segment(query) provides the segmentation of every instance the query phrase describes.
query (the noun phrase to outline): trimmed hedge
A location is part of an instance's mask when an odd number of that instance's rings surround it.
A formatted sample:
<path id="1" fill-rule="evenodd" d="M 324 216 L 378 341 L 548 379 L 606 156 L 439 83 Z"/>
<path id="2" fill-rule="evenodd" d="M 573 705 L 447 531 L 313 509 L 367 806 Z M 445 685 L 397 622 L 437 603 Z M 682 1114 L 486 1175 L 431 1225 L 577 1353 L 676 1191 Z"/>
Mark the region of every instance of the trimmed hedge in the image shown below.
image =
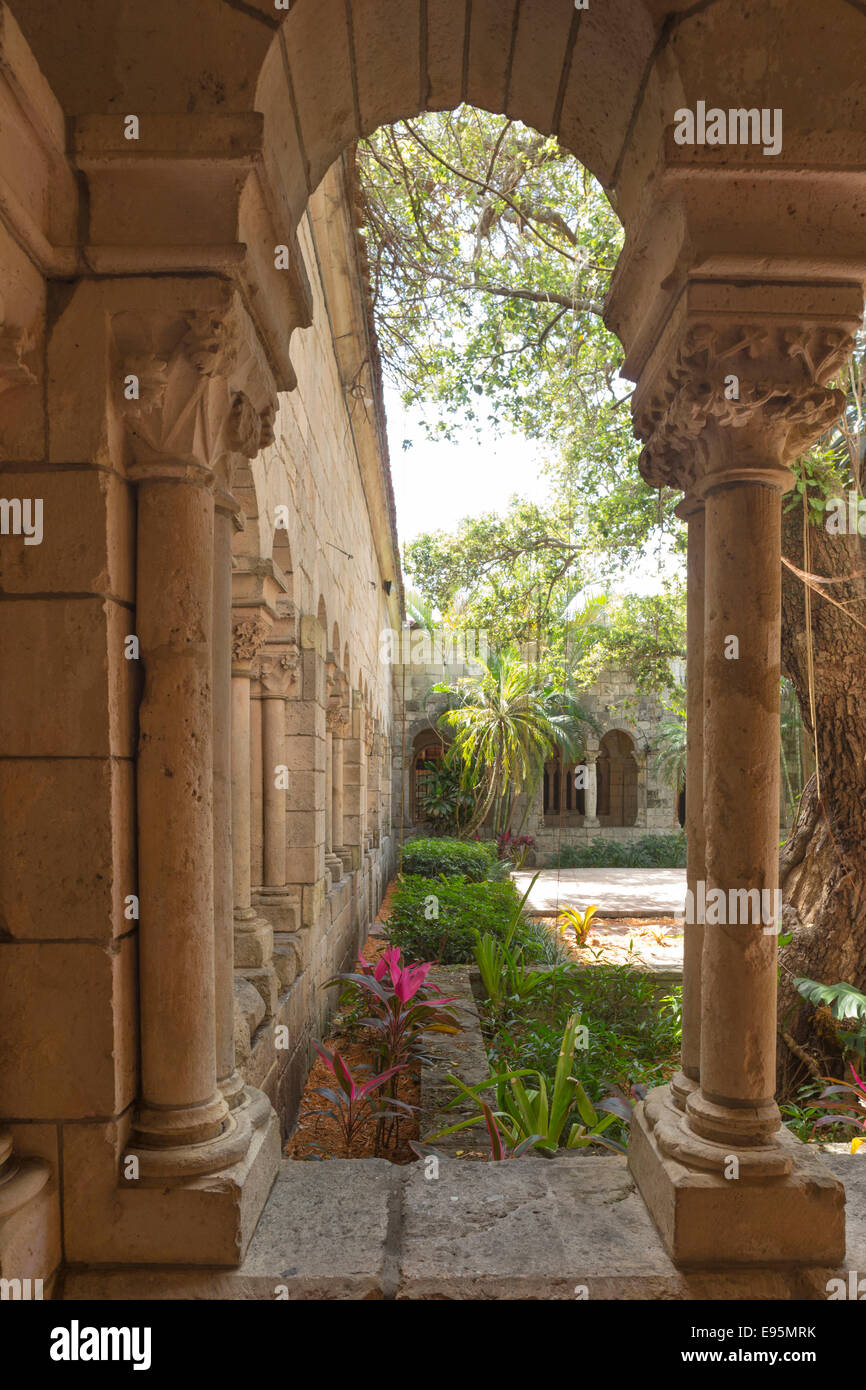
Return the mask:
<path id="1" fill-rule="evenodd" d="M 433 960 L 445 964 L 470 963 L 473 959 L 473 928 L 502 937 L 520 903 L 520 896 L 511 880 L 503 882 L 470 882 L 462 878 L 441 876 L 437 878 L 403 874 L 398 880 L 387 925 L 388 938 L 392 944 L 401 948 L 407 958 L 413 961 Z M 533 939 L 530 930 L 519 925 L 514 940 L 519 945 L 525 937 Z"/>
<path id="2" fill-rule="evenodd" d="M 480 882 L 487 877 L 494 855 L 481 843 L 443 837 L 413 839 L 403 847 L 402 873 L 432 877 L 441 875 L 464 877 L 471 882 Z"/>
<path id="3" fill-rule="evenodd" d="M 645 867 L 686 867 L 686 838 L 684 833 L 667 835 L 645 836 L 635 841 L 627 842 L 598 838 L 580 846 L 566 846 L 559 855 L 552 858 L 551 867 L 569 868 L 610 867 L 638 868 Z"/>

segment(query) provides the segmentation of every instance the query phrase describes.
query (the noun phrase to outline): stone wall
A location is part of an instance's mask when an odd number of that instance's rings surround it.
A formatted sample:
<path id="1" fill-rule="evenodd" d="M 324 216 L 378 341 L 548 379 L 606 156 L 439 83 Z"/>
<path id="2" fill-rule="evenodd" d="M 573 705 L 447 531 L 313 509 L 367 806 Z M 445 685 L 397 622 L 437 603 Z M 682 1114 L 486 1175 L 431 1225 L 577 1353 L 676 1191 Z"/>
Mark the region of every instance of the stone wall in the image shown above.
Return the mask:
<path id="1" fill-rule="evenodd" d="M 293 1123 L 310 1058 L 312 1037 L 321 1035 L 334 994 L 323 991 L 323 982 L 352 963 L 384 893 L 395 859 L 386 795 L 391 769 L 380 770 L 391 746 L 392 692 L 389 669 L 380 660 L 380 631 L 399 624 L 399 574 L 377 381 L 369 380 L 369 329 L 349 187 L 341 161 L 312 197 L 298 237 L 312 296 L 312 326 L 295 335 L 293 356 L 298 388 L 280 397 L 274 442 L 253 460 L 238 496 L 245 514 L 234 541 L 233 608 L 236 628 L 261 623 L 250 679 L 252 754 L 250 849 L 252 869 L 250 910 L 259 915 L 263 949 L 252 963 L 236 961 L 236 1036 L 243 1078 L 269 1095 L 286 1132 Z M 268 850 L 270 761 L 286 767 L 288 781 L 274 855 Z M 282 706 L 283 752 L 269 760 L 266 729 L 272 699 Z"/>
<path id="2" fill-rule="evenodd" d="M 532 836 L 537 841 L 536 860 L 541 865 L 558 852 L 559 846 L 580 845 L 600 836 L 627 843 L 646 835 L 676 833 L 680 829 L 675 795 L 656 770 L 656 747 L 660 722 L 666 717 L 660 700 L 639 694 L 627 671 L 607 670 L 589 689 L 580 692 L 581 702 L 596 722 L 599 730 L 588 732 L 587 761 L 596 758 L 605 735 L 616 730 L 626 734 L 636 764 L 637 782 L 637 807 L 634 825 L 613 825 L 603 815 L 592 825 L 584 815 L 560 819 L 556 812 L 544 814 L 543 785 L 540 781 L 524 818 L 525 798 L 519 799 L 513 829 Z M 448 704 L 448 696 L 430 692 L 434 683 L 455 681 L 472 669 L 465 664 L 395 663 L 393 677 L 396 739 L 393 763 L 393 796 L 399 804 L 396 819 L 399 824 L 401 806 L 404 835 L 418 832 L 413 813 L 412 764 L 418 748 L 438 741 L 437 720 Z"/>

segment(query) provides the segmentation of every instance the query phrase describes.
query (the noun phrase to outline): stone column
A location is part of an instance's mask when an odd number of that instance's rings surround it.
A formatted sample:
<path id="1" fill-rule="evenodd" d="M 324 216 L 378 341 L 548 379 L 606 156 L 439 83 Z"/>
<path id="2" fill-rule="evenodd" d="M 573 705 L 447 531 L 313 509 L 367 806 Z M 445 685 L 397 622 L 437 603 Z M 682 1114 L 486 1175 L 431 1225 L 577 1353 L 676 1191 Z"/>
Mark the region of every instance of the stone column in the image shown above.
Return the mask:
<path id="1" fill-rule="evenodd" d="M 281 640 L 267 644 L 257 664 L 260 675 L 262 723 L 263 843 L 263 883 L 253 893 L 253 904 L 272 924 L 275 931 L 295 931 L 299 921 L 300 901 L 297 889 L 288 887 L 288 805 L 292 790 L 292 774 L 289 768 L 287 725 L 289 697 L 297 690 L 299 682 L 299 649 L 295 641 L 278 627 L 285 626 L 284 620 L 274 628 Z"/>
<path id="2" fill-rule="evenodd" d="M 587 784 L 585 790 L 585 811 L 583 824 L 584 828 L 598 828 L 600 824 L 597 815 L 597 767 L 598 749 L 587 749 L 585 755 L 585 764 L 587 771 Z"/>
<path id="3" fill-rule="evenodd" d="M 265 690 L 262 697 L 263 711 L 263 799 L 264 885 L 270 887 L 284 887 L 286 870 L 286 813 L 287 767 L 285 761 L 285 691 L 272 688 L 279 680 L 279 674 L 263 662 L 262 683 Z"/>
<path id="4" fill-rule="evenodd" d="M 40 1193 L 51 1177 L 51 1165 L 44 1159 L 31 1157 L 19 1158 L 14 1154 L 12 1135 L 8 1127 L 0 1123 L 0 1225 Z M 15 1277 L 14 1271 L 1 1267 L 2 1276 Z"/>
<path id="5" fill-rule="evenodd" d="M 344 738 L 344 833 L 346 848 L 351 852 L 351 863 L 353 870 L 361 867 L 363 856 L 365 802 L 364 797 L 364 711 L 360 691 L 354 690 L 351 697 L 351 708 Z"/>
<path id="6" fill-rule="evenodd" d="M 707 901 L 719 889 L 727 901 L 717 923 L 708 913 L 702 956 L 700 1090 L 689 1095 L 687 1107 L 691 1130 L 711 1141 L 752 1148 L 766 1145 L 782 1123 L 774 1100 L 777 962 L 776 925 L 772 912 L 778 885 L 779 703 L 781 607 L 781 490 L 789 478 L 780 472 L 779 482 L 712 479 L 706 497 L 706 621 L 704 651 L 704 791 L 707 821 L 706 854 Z M 766 921 L 753 924 L 757 913 L 746 910 L 745 899 L 731 900 L 739 890 L 769 895 L 761 902 Z M 777 1172 L 787 1170 L 780 1152 L 773 1166 Z"/>
<path id="7" fill-rule="evenodd" d="M 240 525 L 238 505 L 230 493 L 221 490 L 216 493 L 214 532 L 213 623 L 214 821 L 214 851 L 213 862 L 217 1078 L 220 1089 L 231 1109 L 243 1100 L 243 1080 L 235 1066 L 234 1015 L 234 953 L 231 774 L 232 682 L 231 565 L 233 533 Z"/>
<path id="8" fill-rule="evenodd" d="M 346 701 L 348 682 L 334 653 L 329 653 L 327 661 L 326 706 L 326 861 L 333 883 L 342 878 L 345 870 L 352 868 L 351 857 L 344 844 L 344 735 L 348 720 Z"/>
<path id="9" fill-rule="evenodd" d="M 130 470 L 137 485 L 137 591 L 136 624 L 147 683 L 139 714 L 139 748 L 137 768 L 138 856 L 140 914 L 141 1100 L 134 1122 L 134 1140 L 143 1152 L 159 1151 L 159 1159 L 146 1165 L 148 1172 L 206 1171 L 241 1158 L 250 1136 L 230 1126 L 228 1106 L 216 1083 L 215 1013 L 212 632 L 214 519 L 213 474 L 201 464 L 153 453 Z"/>
<path id="10" fill-rule="evenodd" d="M 261 613 L 249 608 L 234 618 L 232 660 L 232 851 L 234 894 L 234 967 L 255 985 L 263 997 L 268 1013 L 272 1014 L 276 1004 L 276 979 L 273 969 L 273 930 L 271 924 L 255 910 L 252 904 L 251 859 L 251 686 L 256 658 L 270 631 L 270 625 Z"/>
<path id="11" fill-rule="evenodd" d="M 774 1096 L 775 1076 L 778 901 L 779 694 L 781 610 L 781 496 L 791 483 L 789 464 L 839 415 L 843 394 L 824 387 L 851 347 L 846 332 L 817 325 L 818 294 L 801 326 L 790 322 L 790 296 L 778 295 L 787 316 L 739 323 L 730 314 L 738 292 L 729 286 L 718 325 L 691 324 L 660 397 L 637 421 L 650 442 L 641 457 L 641 473 L 658 486 L 676 481 L 688 493 L 689 543 L 689 875 L 697 923 L 702 923 L 700 1038 L 695 1000 L 698 940 L 692 931 L 687 959 L 683 1068 L 671 1087 L 659 1087 L 635 1111 L 628 1162 L 671 1254 L 683 1263 L 837 1263 L 844 1252 L 844 1189 L 804 1146 L 782 1127 Z M 703 678 L 700 690 L 701 551 L 704 555 Z M 697 797 L 703 809 L 705 837 L 695 833 Z M 695 746 L 702 723 L 702 780 Z M 753 288 L 746 297 L 752 314 L 758 301 Z"/>
<path id="12" fill-rule="evenodd" d="M 287 817 L 287 879 L 301 899 L 301 922 L 306 929 L 313 926 L 320 920 L 329 881 L 324 862 L 325 824 L 325 702 L 325 633 L 314 615 L 301 615 L 299 622 L 300 652 L 298 696 L 287 701 L 287 760 L 292 775 L 292 792 Z"/>
<path id="13" fill-rule="evenodd" d="M 687 591 L 686 768 L 687 887 L 692 905 L 698 901 L 699 884 L 706 884 L 706 868 L 704 850 L 704 702 L 705 516 L 703 500 L 689 495 L 676 511 L 688 523 Z M 694 913 L 688 910 L 684 930 L 683 994 L 681 1068 L 671 1081 L 671 1093 L 678 1108 L 684 1109 L 689 1094 L 695 1090 L 700 1079 L 701 997 L 701 971 L 704 930 L 703 923 L 688 920 Z"/>

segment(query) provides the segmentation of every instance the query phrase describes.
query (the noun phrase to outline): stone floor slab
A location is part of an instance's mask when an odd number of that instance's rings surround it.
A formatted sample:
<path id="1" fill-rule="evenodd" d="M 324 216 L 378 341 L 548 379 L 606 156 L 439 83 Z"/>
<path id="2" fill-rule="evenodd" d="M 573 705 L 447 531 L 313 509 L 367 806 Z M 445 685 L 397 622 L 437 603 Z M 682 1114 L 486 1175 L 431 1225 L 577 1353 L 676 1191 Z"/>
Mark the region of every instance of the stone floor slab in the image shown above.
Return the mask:
<path id="1" fill-rule="evenodd" d="M 591 903 L 598 904 L 598 916 L 683 916 L 686 888 L 686 869 L 670 868 L 609 868 L 605 869 L 554 869 L 542 870 L 529 896 L 527 905 L 530 911 L 548 913 L 567 907 L 575 907 L 582 911 Z M 521 894 L 526 891 L 533 877 L 532 869 L 514 874 L 514 881 Z"/>

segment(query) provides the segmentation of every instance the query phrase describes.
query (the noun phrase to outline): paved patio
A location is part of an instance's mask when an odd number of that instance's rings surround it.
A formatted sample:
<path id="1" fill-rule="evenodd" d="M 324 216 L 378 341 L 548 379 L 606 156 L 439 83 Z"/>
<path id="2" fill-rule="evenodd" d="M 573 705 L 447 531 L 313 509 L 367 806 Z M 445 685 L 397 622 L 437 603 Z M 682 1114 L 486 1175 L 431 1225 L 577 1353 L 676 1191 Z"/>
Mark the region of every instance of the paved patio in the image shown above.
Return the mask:
<path id="1" fill-rule="evenodd" d="M 686 869 L 654 868 L 639 869 L 623 868 L 542 870 L 528 900 L 527 908 L 534 913 L 554 913 L 565 907 L 576 907 L 582 911 L 591 903 L 597 904 L 599 917 L 683 917 L 686 888 Z M 513 875 L 520 894 L 526 890 L 533 876 L 533 870 L 523 870 Z"/>

